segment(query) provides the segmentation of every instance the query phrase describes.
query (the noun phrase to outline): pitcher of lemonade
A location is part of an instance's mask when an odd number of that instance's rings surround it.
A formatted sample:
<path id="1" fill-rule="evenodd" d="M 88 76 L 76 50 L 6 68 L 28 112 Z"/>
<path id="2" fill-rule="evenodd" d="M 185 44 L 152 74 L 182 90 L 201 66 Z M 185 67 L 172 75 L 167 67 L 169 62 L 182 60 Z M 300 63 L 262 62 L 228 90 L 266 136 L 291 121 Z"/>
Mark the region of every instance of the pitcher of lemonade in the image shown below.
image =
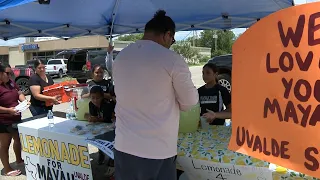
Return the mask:
<path id="1" fill-rule="evenodd" d="M 200 105 L 199 103 L 194 106 L 188 111 L 184 112 L 181 111 L 180 113 L 179 128 L 179 132 L 182 133 L 191 133 L 197 131 L 199 125 L 200 117 Z"/>

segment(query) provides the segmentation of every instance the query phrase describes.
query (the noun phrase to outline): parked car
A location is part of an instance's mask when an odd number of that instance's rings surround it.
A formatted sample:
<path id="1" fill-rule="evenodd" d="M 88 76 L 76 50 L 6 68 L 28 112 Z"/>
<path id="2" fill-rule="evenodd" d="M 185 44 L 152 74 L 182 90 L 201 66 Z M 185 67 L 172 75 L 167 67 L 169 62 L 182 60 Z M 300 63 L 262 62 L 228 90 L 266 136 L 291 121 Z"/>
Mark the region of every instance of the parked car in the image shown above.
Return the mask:
<path id="1" fill-rule="evenodd" d="M 226 54 L 228 55 L 217 56 L 209 60 L 208 63 L 212 63 L 217 64 L 215 65 L 219 68 L 218 77 L 218 81 L 221 85 L 225 87 L 231 92 L 231 79 L 232 61 L 232 54 Z"/>
<path id="2" fill-rule="evenodd" d="M 12 68 L 13 74 L 12 78 L 16 83 L 19 87 L 22 92 L 26 95 L 30 94 L 30 92 L 28 82 L 31 75 L 35 73 L 34 72 L 33 68 L 28 65 L 18 65 Z"/>
<path id="3" fill-rule="evenodd" d="M 104 68 L 105 72 L 105 79 L 109 78 L 109 74 L 110 74 L 107 69 L 106 66 L 105 60 L 107 55 L 107 51 L 105 50 L 98 50 L 92 51 L 80 49 L 76 49 L 72 50 L 69 50 L 63 51 L 57 54 L 56 56 L 63 57 L 68 57 L 67 71 L 67 75 L 76 78 L 79 83 L 86 83 L 88 79 L 91 79 L 92 75 L 91 71 L 94 66 L 98 64 L 102 66 Z M 119 52 L 114 50 L 113 54 L 115 59 L 116 56 Z"/>
<path id="4" fill-rule="evenodd" d="M 34 63 L 36 60 L 34 59 L 32 60 L 27 60 L 26 65 L 16 65 L 16 66 L 12 68 L 13 73 L 13 77 L 12 78 L 16 83 L 19 87 L 22 92 L 26 95 L 29 95 L 30 93 L 29 87 L 28 83 L 30 76 L 34 74 Z M 43 62 L 46 63 L 46 61 Z"/>
<path id="5" fill-rule="evenodd" d="M 66 59 L 49 59 L 46 66 L 46 73 L 50 75 L 58 75 L 60 79 L 61 78 L 66 74 L 67 70 L 67 66 L 68 60 Z"/>

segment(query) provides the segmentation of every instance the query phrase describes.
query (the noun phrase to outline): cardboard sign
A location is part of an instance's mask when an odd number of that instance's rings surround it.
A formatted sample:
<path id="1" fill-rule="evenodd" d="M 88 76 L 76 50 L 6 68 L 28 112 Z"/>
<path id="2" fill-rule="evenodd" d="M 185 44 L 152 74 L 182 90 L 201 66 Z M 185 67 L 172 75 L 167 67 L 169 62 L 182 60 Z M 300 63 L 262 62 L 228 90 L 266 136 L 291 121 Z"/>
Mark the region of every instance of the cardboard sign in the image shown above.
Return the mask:
<path id="1" fill-rule="evenodd" d="M 200 180 L 272 180 L 272 172 L 268 168 L 249 166 L 241 166 L 223 163 L 218 163 L 207 161 L 194 159 L 186 157 L 180 157 L 179 155 L 178 160 L 179 165 L 183 166 L 183 170 L 187 173 L 188 179 L 193 180 L 195 179 Z"/>
<path id="2" fill-rule="evenodd" d="M 65 81 L 60 83 L 52 84 L 54 85 L 44 87 L 43 94 L 49 96 L 61 96 L 61 103 L 69 102 L 71 99 L 71 95 L 66 93 L 64 86 L 79 84 L 78 83 L 76 80 L 71 80 L 73 81 Z M 53 104 L 53 102 L 51 101 L 46 101 L 46 106 L 52 106 Z"/>
<path id="3" fill-rule="evenodd" d="M 51 179 L 78 180 L 91 180 L 93 179 L 90 160 L 88 144 L 80 137 L 76 136 L 62 134 L 52 131 L 48 131 L 48 127 L 36 129 L 33 127 L 28 127 L 25 125 L 18 125 L 21 144 L 22 146 L 22 156 L 24 160 L 27 180 L 47 180 Z"/>
<path id="4" fill-rule="evenodd" d="M 87 139 L 86 141 L 90 144 L 96 147 L 102 151 L 106 154 L 111 158 L 114 159 L 114 141 L 112 142 L 107 141 L 98 139 Z"/>
<path id="5" fill-rule="evenodd" d="M 311 3 L 282 10 L 262 19 L 246 31 L 235 43 L 233 47 L 232 92 L 232 137 L 229 145 L 229 149 L 261 159 L 303 173 L 320 178 L 320 110 L 320 3 Z"/>

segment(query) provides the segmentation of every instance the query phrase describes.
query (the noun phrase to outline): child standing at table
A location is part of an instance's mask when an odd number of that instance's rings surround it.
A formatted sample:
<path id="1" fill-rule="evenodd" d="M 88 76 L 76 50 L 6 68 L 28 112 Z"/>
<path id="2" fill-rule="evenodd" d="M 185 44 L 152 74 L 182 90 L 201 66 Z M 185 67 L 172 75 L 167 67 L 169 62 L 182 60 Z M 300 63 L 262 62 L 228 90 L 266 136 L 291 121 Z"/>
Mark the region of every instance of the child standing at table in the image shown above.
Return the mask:
<path id="1" fill-rule="evenodd" d="M 108 80 L 104 79 L 104 70 L 102 66 L 100 65 L 95 65 L 92 69 L 92 77 L 93 79 L 89 82 L 88 83 L 89 87 L 91 87 L 97 85 L 101 86 L 104 92 L 104 98 L 107 99 L 111 99 L 115 101 L 115 95 L 113 89 L 113 85 L 111 81 L 112 80 Z M 82 98 L 86 98 L 89 97 L 90 93 L 83 92 L 82 97 Z"/>
<path id="2" fill-rule="evenodd" d="M 104 98 L 104 91 L 101 86 L 97 85 L 91 87 L 90 91 L 90 95 L 91 101 L 89 104 L 89 114 L 90 112 L 89 122 L 98 122 L 113 123 L 115 120 L 115 115 L 114 111 L 115 107 L 115 103 L 112 99 L 110 100 Z M 114 172 L 114 163 L 112 159 L 110 159 L 108 163 L 109 168 L 108 168 L 107 176 L 112 176 Z M 103 164 L 105 159 L 105 156 L 103 152 L 99 150 L 99 153 L 98 164 Z"/>
<path id="3" fill-rule="evenodd" d="M 225 119 L 231 119 L 231 96 L 228 90 L 224 87 L 218 84 L 217 77 L 218 73 L 218 69 L 214 63 L 208 63 L 204 65 L 202 73 L 203 79 L 206 84 L 198 89 L 200 105 L 201 109 L 201 116 L 205 117 L 210 124 L 211 125 L 225 125 Z M 226 109 L 224 109 L 223 105 L 225 105 Z"/>

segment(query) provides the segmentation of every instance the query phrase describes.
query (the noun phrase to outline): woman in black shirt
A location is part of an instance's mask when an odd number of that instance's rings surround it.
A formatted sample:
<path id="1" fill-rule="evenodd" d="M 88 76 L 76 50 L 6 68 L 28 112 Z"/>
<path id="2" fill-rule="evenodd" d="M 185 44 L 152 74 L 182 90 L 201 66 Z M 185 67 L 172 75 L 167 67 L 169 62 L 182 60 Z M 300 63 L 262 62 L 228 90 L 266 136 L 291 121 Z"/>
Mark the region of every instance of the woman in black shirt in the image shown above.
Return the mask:
<path id="1" fill-rule="evenodd" d="M 217 76 L 218 70 L 215 64 L 209 63 L 204 65 L 202 73 L 203 75 L 203 79 L 206 84 L 198 89 L 200 105 L 201 109 L 201 116 L 205 117 L 211 125 L 224 125 L 226 119 L 231 119 L 231 96 L 228 90 L 217 82 Z M 223 109 L 223 105 L 225 105 L 226 109 Z"/>
<path id="2" fill-rule="evenodd" d="M 55 84 L 50 76 L 51 75 L 46 75 L 45 69 L 45 65 L 41 60 L 37 60 L 34 64 L 35 74 L 32 75 L 29 80 L 29 86 L 31 94 L 31 101 L 30 99 L 31 104 L 30 108 L 29 108 L 33 116 L 35 116 L 48 113 L 48 110 L 52 110 L 52 106 L 45 106 L 45 101 L 49 100 L 53 102 L 55 104 L 59 104 L 60 96 L 49 96 L 43 95 L 43 93 L 44 87 L 49 86 Z"/>
<path id="3" fill-rule="evenodd" d="M 111 82 L 111 80 L 106 80 L 102 77 L 104 77 L 104 70 L 101 65 L 96 65 L 92 68 L 92 72 L 93 78 L 88 84 L 90 89 L 93 86 L 97 85 L 101 87 L 103 90 L 104 94 L 104 98 L 108 100 L 114 100 L 115 102 L 115 97 L 113 85 Z M 89 97 L 89 93 L 82 95 L 82 98 L 87 98 Z"/>

